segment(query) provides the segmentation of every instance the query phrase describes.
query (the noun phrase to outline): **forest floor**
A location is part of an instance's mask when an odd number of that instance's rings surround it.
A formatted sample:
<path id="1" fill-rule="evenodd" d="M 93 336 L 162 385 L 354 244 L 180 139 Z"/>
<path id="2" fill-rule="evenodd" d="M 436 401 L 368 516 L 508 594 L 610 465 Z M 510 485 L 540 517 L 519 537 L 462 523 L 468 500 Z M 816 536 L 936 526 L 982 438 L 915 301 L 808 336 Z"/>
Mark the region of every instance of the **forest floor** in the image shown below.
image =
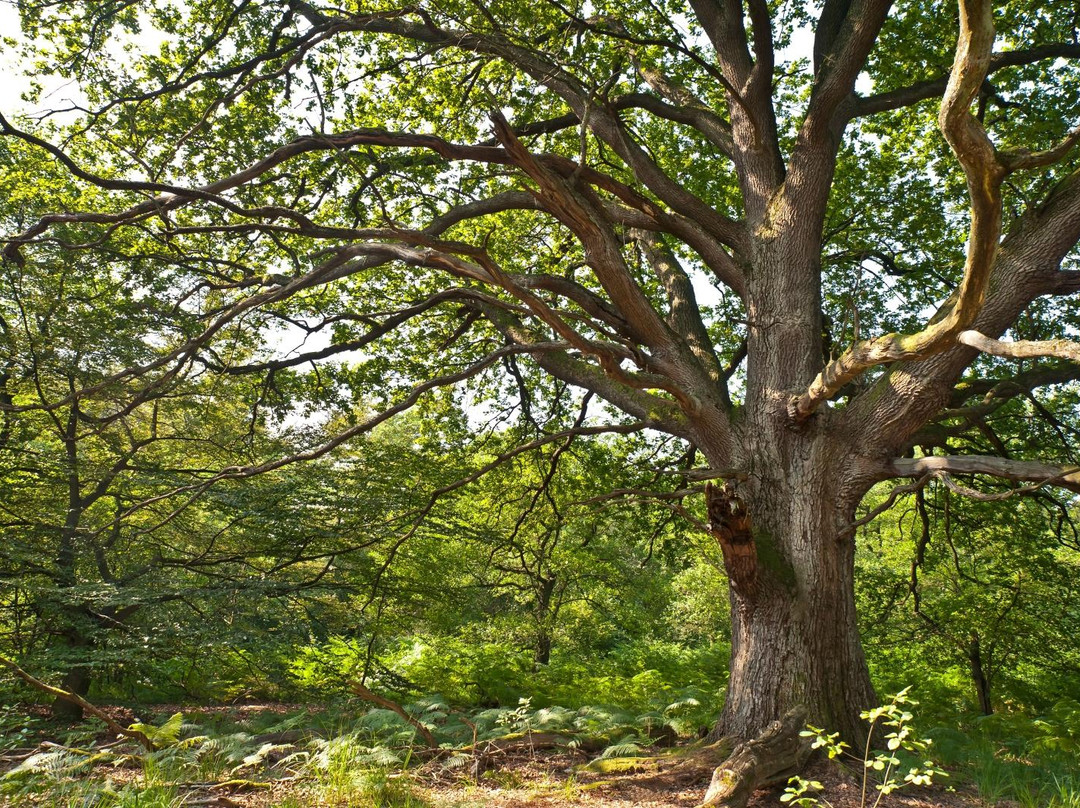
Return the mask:
<path id="1" fill-rule="evenodd" d="M 176 804 L 201 808 L 329 808 L 360 805 L 420 808 L 522 808 L 529 805 L 544 808 L 688 808 L 699 805 L 721 753 L 715 749 L 678 747 L 649 750 L 637 757 L 599 759 L 582 751 L 520 748 L 474 756 L 473 763 L 449 768 L 442 759 L 424 760 L 419 752 L 406 771 L 387 773 L 383 785 L 385 798 L 371 794 L 360 801 L 327 792 L 325 784 L 270 769 L 229 782 L 228 775 L 206 782 L 176 782 Z M 906 790 L 883 797 L 879 808 L 990 808 L 969 789 L 947 786 L 945 781 L 932 787 Z M 824 759 L 810 765 L 802 777 L 824 784 L 823 796 L 833 808 L 859 808 L 861 804 L 861 773 Z M 154 706 L 151 718 L 158 719 L 176 710 L 197 721 L 214 718 L 240 722 L 248 715 L 318 713 L 318 709 L 299 705 L 262 705 L 198 708 L 164 705 Z M 134 757 L 126 764 L 109 766 L 107 771 L 81 771 L 79 778 L 107 778 L 114 788 L 139 786 L 145 774 Z M 60 805 L 46 788 L 17 798 L 0 796 L 1 807 Z M 782 787 L 756 793 L 748 808 L 780 806 Z M 114 719 L 129 724 L 135 717 L 129 708 L 107 708 Z M 10 758 L 0 764 L 0 777 L 14 767 Z M 867 807 L 872 806 L 877 795 L 871 786 Z M 112 739 L 103 734 L 95 742 L 104 744 Z M 1011 808 L 1012 803 L 997 803 L 995 808 Z"/>
<path id="2" fill-rule="evenodd" d="M 509 757 L 477 779 L 462 776 L 450 777 L 434 768 L 420 767 L 407 776 L 416 808 L 690 808 L 699 805 L 711 779 L 712 767 L 702 764 L 655 770 L 644 757 L 641 764 L 613 773 L 596 773 L 581 769 L 581 756 L 541 751 Z M 268 808 L 286 803 L 291 796 L 297 805 L 328 807 L 337 805 L 303 783 L 280 781 L 260 792 L 220 795 L 218 801 L 203 800 L 200 804 L 206 808 Z M 883 796 L 878 808 L 992 808 L 968 791 L 935 786 Z M 861 802 L 861 781 L 834 763 L 822 760 L 810 766 L 803 776 L 822 782 L 825 787 L 823 794 L 833 808 L 860 808 Z M 747 808 L 781 806 L 782 787 L 757 792 Z M 999 802 L 993 808 L 1020 808 L 1013 803 Z M 872 806 L 877 795 L 871 787 L 867 807 Z"/>
<path id="3" fill-rule="evenodd" d="M 690 808 L 699 804 L 709 784 L 713 767 L 708 759 L 689 760 L 677 765 L 652 767 L 647 757 L 641 764 L 616 773 L 594 773 L 576 768 L 578 761 L 563 755 L 541 755 L 530 759 L 525 757 L 504 761 L 490 779 L 475 785 L 448 784 L 429 788 L 425 791 L 431 804 L 440 808 L 524 808 L 529 805 L 550 808 L 590 807 L 603 808 Z M 820 761 L 804 771 L 804 777 L 820 781 L 825 787 L 824 794 L 834 808 L 859 808 L 862 782 L 830 761 Z M 918 795 L 895 793 L 882 799 L 880 808 L 967 808 L 986 805 L 972 796 L 935 788 L 921 790 Z M 779 806 L 782 787 L 771 790 L 758 791 L 748 808 Z M 870 806 L 876 796 L 871 788 Z"/>

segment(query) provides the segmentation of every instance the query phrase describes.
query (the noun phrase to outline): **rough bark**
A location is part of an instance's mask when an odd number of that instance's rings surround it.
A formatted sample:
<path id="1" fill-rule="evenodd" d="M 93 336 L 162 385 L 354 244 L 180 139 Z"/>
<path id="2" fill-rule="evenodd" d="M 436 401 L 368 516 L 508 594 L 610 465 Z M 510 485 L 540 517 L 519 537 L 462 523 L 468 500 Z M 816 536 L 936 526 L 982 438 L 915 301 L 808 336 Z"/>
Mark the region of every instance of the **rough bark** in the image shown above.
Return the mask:
<path id="1" fill-rule="evenodd" d="M 542 666 L 546 666 L 550 663 L 550 659 L 552 646 L 552 639 L 549 632 L 544 628 L 540 628 L 535 639 L 533 651 L 533 673 L 538 672 Z"/>
<path id="2" fill-rule="evenodd" d="M 794 425 L 787 407 L 794 387 L 815 377 L 822 365 L 820 287 L 820 222 L 800 220 L 793 191 L 784 191 L 772 207 L 767 231 L 759 228 L 755 264 L 748 288 L 749 320 L 745 418 L 739 431 L 741 455 L 738 459 L 748 476 L 734 491 L 746 513 L 756 565 L 756 577 L 744 570 L 750 548 L 724 553 L 731 583 L 732 651 L 728 696 L 713 735 L 743 741 L 759 736 L 769 724 L 798 707 L 805 707 L 809 721 L 857 741 L 864 731 L 858 713 L 874 705 L 875 698 L 858 633 L 854 593 L 854 544 L 850 531 L 856 505 L 872 482 L 852 456 L 860 453 L 838 433 L 830 411 Z M 830 166 L 806 162 L 801 187 L 829 176 Z M 704 441 L 701 449 L 715 468 L 722 465 Z"/>
<path id="3" fill-rule="evenodd" d="M 554 574 L 546 577 L 540 576 L 537 588 L 537 599 L 534 611 L 536 626 L 536 631 L 533 644 L 533 673 L 537 672 L 541 666 L 549 665 L 553 642 L 551 628 L 554 623 L 556 610 L 553 603 L 555 590 L 558 579 Z"/>
<path id="4" fill-rule="evenodd" d="M 875 699 L 858 633 L 854 596 L 854 543 L 847 528 L 854 520 L 855 497 L 841 491 L 841 481 L 836 478 L 828 440 L 805 438 L 789 473 L 772 479 L 752 478 L 740 487 L 744 526 L 749 528 L 752 539 L 745 543 L 735 542 L 713 528 L 723 548 L 731 585 L 732 617 L 732 655 L 728 697 L 713 736 L 746 739 L 758 736 L 773 719 L 804 706 L 811 722 L 841 732 L 847 739 L 858 740 L 864 730 L 858 712 L 873 705 Z"/>

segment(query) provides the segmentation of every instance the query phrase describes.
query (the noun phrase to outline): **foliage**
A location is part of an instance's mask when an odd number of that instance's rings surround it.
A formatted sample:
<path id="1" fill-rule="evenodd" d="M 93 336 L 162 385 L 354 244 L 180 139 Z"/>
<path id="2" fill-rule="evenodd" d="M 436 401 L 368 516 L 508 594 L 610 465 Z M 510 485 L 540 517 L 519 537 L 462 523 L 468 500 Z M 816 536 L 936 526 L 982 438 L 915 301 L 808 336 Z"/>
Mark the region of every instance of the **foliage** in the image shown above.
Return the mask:
<path id="1" fill-rule="evenodd" d="M 849 754 L 850 745 L 839 739 L 839 734 L 811 726 L 799 733 L 802 737 L 813 738 L 811 749 L 822 749 L 831 760 L 843 757 L 852 757 L 860 763 L 863 770 L 860 806 L 876 808 L 885 796 L 908 785 L 927 786 L 937 777 L 949 776 L 930 760 L 926 760 L 931 741 L 914 735 L 910 722 L 914 716 L 907 708 L 919 705 L 907 696 L 909 688 L 905 688 L 880 706 L 863 712 L 861 716 L 870 726 L 862 758 Z M 814 796 L 824 788 L 819 781 L 809 781 L 797 776 L 791 779 L 780 801 L 808 808 L 819 804 L 832 805 L 827 799 Z M 876 778 L 873 786 L 878 793 L 871 801 L 868 789 L 872 777 Z M 883 741 L 886 746 L 881 750 L 875 749 L 874 745 Z"/>

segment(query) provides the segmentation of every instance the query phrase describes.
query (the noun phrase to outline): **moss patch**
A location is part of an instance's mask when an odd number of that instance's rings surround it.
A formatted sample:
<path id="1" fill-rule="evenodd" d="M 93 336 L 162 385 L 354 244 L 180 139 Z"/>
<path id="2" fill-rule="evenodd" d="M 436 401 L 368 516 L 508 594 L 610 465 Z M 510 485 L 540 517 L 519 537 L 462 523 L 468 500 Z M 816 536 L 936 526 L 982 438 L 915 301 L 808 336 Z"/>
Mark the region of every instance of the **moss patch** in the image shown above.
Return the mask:
<path id="1" fill-rule="evenodd" d="M 794 569 L 790 563 L 782 554 L 773 536 L 767 531 L 760 529 L 754 529 L 753 533 L 757 552 L 759 565 L 770 572 L 774 578 L 789 590 L 794 591 L 796 587 L 796 578 Z"/>

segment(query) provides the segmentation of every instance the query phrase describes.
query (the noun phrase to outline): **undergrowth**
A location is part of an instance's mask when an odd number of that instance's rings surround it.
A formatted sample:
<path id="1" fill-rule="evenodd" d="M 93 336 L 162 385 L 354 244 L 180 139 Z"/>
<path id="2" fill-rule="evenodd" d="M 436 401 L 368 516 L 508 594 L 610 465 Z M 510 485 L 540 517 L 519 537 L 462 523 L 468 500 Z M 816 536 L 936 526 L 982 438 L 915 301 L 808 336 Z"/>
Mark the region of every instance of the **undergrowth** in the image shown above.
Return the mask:
<path id="1" fill-rule="evenodd" d="M 572 709 L 556 706 L 534 708 L 527 697 L 514 706 L 459 711 L 435 696 L 404 705 L 407 712 L 433 732 L 440 749 L 425 749 L 414 726 L 390 709 L 355 710 L 356 704 L 315 716 L 305 711 L 270 722 L 259 716 L 213 727 L 189 721 L 179 712 L 157 722 L 133 724 L 157 747 L 152 751 L 102 738 L 100 728 L 88 723 L 77 733 L 68 733 L 64 743 L 48 742 L 34 746 L 22 746 L 28 736 L 10 719 L 0 740 L 7 765 L 0 779 L 0 799 L 10 806 L 60 806 L 64 808 L 177 808 L 189 800 L 193 791 L 225 787 L 237 790 L 261 789 L 286 778 L 306 795 L 295 804 L 341 808 L 422 808 L 425 804 L 411 777 L 416 766 L 439 767 L 452 776 L 473 777 L 473 763 L 491 741 L 521 738 L 557 738 L 568 750 L 584 745 L 606 758 L 641 753 L 666 729 L 665 739 L 697 728 L 690 716 L 700 703 L 690 693 L 660 708 L 639 713 L 615 706 L 593 705 Z M 274 808 L 290 808 L 293 797 L 285 797 Z"/>
<path id="2" fill-rule="evenodd" d="M 158 746 L 153 752 L 106 737 L 95 721 L 61 732 L 42 719 L 22 716 L 12 707 L 0 711 L 0 805 L 69 808 L 177 808 L 194 797 L 265 788 L 276 781 L 290 781 L 288 793 L 270 804 L 275 808 L 321 806 L 343 808 L 426 808 L 416 774 L 436 769 L 467 784 L 475 781 L 477 756 L 489 741 L 536 737 L 563 739 L 566 749 L 587 749 L 589 757 L 635 757 L 679 735 L 685 741 L 696 737 L 701 727 L 701 701 L 689 689 L 667 703 L 641 712 L 616 705 L 536 706 L 526 697 L 515 705 L 463 710 L 434 695 L 404 705 L 407 712 L 433 732 L 440 749 L 426 750 L 414 727 L 394 712 L 351 703 L 317 713 L 302 710 L 288 716 L 252 713 L 236 720 L 175 714 L 139 726 Z M 966 719 L 956 725 L 928 730 L 922 735 L 933 742 L 931 757 L 949 771 L 952 787 L 975 789 L 988 806 L 1008 801 L 1022 808 L 1080 808 L 1080 704 L 1065 699 L 1040 716 L 1011 713 Z"/>

